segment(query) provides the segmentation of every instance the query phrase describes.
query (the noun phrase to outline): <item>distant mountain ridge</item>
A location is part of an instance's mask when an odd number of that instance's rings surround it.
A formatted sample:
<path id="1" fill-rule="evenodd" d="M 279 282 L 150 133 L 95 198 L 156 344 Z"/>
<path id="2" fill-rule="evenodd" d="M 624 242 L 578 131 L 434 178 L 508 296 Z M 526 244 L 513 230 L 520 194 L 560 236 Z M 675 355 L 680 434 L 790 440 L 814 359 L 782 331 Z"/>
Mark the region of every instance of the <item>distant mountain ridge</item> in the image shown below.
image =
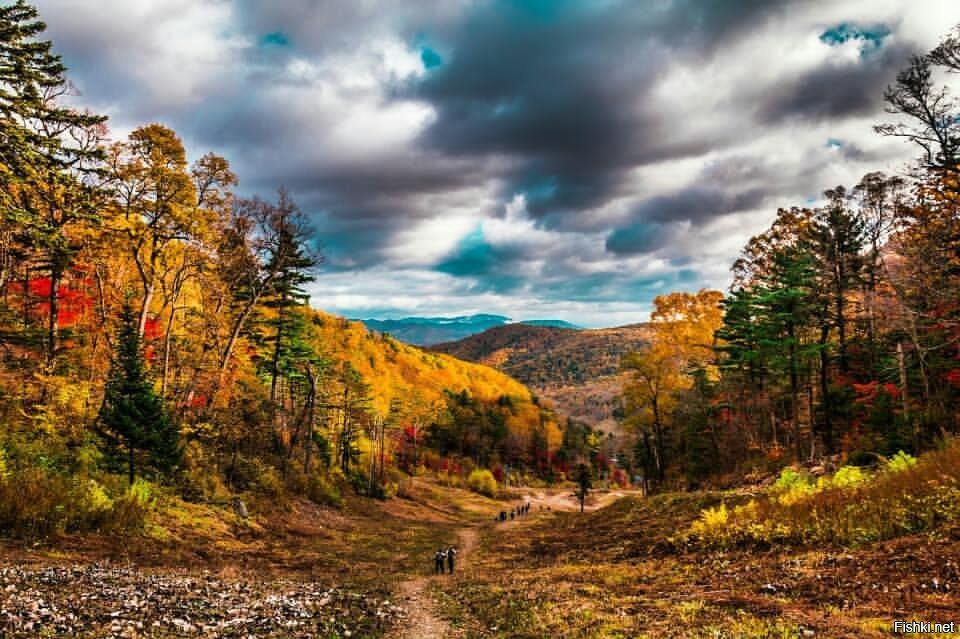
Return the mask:
<path id="1" fill-rule="evenodd" d="M 495 327 L 510 325 L 512 319 L 503 315 L 485 314 L 450 317 L 412 317 L 385 320 L 371 319 L 353 320 L 362 322 L 369 329 L 383 333 L 388 333 L 399 341 L 420 346 L 426 346 L 459 340 Z M 571 323 L 561 320 L 541 319 L 543 320 L 525 320 L 517 324 L 562 328 L 576 330 L 581 328 Z"/>
<path id="2" fill-rule="evenodd" d="M 620 361 L 624 354 L 647 347 L 650 335 L 647 325 L 639 324 L 603 329 L 570 329 L 517 323 L 498 326 L 460 340 L 435 345 L 431 348 L 461 359 L 491 366 L 524 383 L 542 397 L 552 402 L 561 413 L 607 431 L 617 430 L 616 416 L 621 385 Z"/>

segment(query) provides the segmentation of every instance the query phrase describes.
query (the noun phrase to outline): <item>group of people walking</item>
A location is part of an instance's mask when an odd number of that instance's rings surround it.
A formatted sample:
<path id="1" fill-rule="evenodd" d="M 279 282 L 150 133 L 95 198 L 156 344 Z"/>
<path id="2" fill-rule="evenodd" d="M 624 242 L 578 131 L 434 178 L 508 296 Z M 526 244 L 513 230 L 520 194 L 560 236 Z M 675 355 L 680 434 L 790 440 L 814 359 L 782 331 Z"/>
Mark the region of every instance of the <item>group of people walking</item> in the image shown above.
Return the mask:
<path id="1" fill-rule="evenodd" d="M 435 574 L 444 574 L 446 565 L 450 574 L 454 573 L 455 563 L 455 559 L 458 551 L 452 546 L 446 549 L 440 549 L 435 554 Z"/>
<path id="2" fill-rule="evenodd" d="M 509 511 L 509 519 L 512 520 L 518 517 L 528 514 L 532 505 L 528 502 L 514 508 Z M 501 511 L 497 519 L 499 521 L 506 521 L 508 517 L 508 511 Z"/>
<path id="3" fill-rule="evenodd" d="M 436 551 L 434 558 L 434 573 L 439 575 L 447 573 L 451 574 L 454 572 L 457 552 L 456 548 L 451 546 L 445 549 L 442 548 Z M 525 515 L 529 513 L 532 505 L 528 502 L 512 508 L 510 511 L 501 511 L 496 519 L 498 521 L 505 521 L 509 518 L 511 520 Z"/>

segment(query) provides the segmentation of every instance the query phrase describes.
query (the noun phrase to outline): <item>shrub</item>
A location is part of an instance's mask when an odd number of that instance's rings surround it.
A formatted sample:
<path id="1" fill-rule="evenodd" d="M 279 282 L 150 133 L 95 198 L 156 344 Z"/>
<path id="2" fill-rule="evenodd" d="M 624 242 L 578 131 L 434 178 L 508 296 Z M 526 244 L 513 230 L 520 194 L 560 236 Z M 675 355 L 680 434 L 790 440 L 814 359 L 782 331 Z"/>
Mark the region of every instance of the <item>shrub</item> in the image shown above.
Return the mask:
<path id="1" fill-rule="evenodd" d="M 805 474 L 788 467 L 784 469 L 779 477 L 770 489 L 777 502 L 785 506 L 797 503 L 808 497 L 816 489 L 809 476 Z"/>
<path id="2" fill-rule="evenodd" d="M 120 497 L 114 500 L 110 513 L 104 524 L 103 528 L 109 532 L 128 534 L 143 531 L 148 515 L 155 509 L 157 501 L 152 485 L 144 479 L 138 479 Z"/>
<path id="3" fill-rule="evenodd" d="M 917 458 L 900 450 L 894 456 L 889 459 L 884 468 L 887 472 L 894 473 L 904 472 L 914 467 L 917 463 Z"/>
<path id="4" fill-rule="evenodd" d="M 843 467 L 830 479 L 823 479 L 815 486 L 796 471 L 785 471 L 769 492 L 732 511 L 726 511 L 725 507 L 705 510 L 687 532 L 673 541 L 703 547 L 728 547 L 732 545 L 754 544 L 764 546 L 777 543 L 858 546 L 903 535 L 931 531 L 944 524 L 960 521 L 960 439 L 947 445 L 943 450 L 930 452 L 917 459 L 905 454 L 895 455 L 883 471 L 871 475 L 857 467 Z"/>
<path id="5" fill-rule="evenodd" d="M 338 508 L 342 505 L 343 501 L 341 493 L 335 484 L 323 476 L 316 474 L 312 474 L 307 481 L 307 497 L 315 503 Z"/>
<path id="6" fill-rule="evenodd" d="M 833 477 L 828 480 L 827 484 L 836 487 L 852 487 L 862 484 L 867 481 L 868 475 L 859 466 L 843 466 L 837 471 Z"/>
<path id="7" fill-rule="evenodd" d="M 94 480 L 72 477 L 38 468 L 30 468 L 8 474 L 0 480 L 0 534 L 19 539 L 43 539 L 66 533 L 94 531 L 125 533 L 136 532 L 143 529 L 148 515 L 156 506 L 151 486 L 141 479 L 118 497 L 111 498 L 106 487 Z"/>
<path id="8" fill-rule="evenodd" d="M 476 469 L 469 474 L 468 483 L 469 488 L 475 492 L 492 497 L 497 493 L 497 483 L 491 471 L 486 469 Z"/>

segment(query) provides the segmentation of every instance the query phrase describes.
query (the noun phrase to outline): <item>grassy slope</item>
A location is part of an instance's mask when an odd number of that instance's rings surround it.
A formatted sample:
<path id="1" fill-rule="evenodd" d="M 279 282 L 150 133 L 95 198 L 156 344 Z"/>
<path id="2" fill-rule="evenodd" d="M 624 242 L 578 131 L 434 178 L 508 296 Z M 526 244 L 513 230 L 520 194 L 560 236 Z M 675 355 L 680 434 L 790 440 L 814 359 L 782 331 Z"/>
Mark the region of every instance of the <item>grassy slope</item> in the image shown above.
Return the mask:
<path id="1" fill-rule="evenodd" d="M 480 555 L 482 563 L 471 582 L 441 593 L 451 617 L 461 620 L 471 636 L 480 637 L 832 637 L 883 637 L 893 618 L 949 621 L 960 618 L 960 601 L 952 592 L 960 586 L 960 535 L 944 530 L 937 536 L 909 536 L 858 550 L 829 548 L 758 551 L 675 553 L 665 539 L 688 527 L 703 507 L 718 503 L 720 494 L 666 495 L 648 500 L 628 498 L 594 513 L 538 513 L 508 530 L 486 535 Z"/>
<path id="2" fill-rule="evenodd" d="M 950 621 L 960 617 L 960 601 L 953 593 L 960 585 L 960 529 L 942 526 L 935 534 L 910 536 L 854 550 L 835 547 L 679 552 L 666 539 L 687 528 L 704 507 L 746 500 L 744 495 L 709 493 L 666 495 L 648 499 L 627 497 L 590 514 L 535 509 L 529 518 L 493 525 L 493 514 L 507 504 L 417 478 L 403 488 L 404 497 L 384 502 L 348 498 L 342 511 L 320 507 L 302 500 L 279 505 L 268 502 L 250 504 L 254 516 L 243 522 L 225 507 L 173 503 L 154 521 L 148 535 L 111 541 L 98 537 L 67 537 L 51 548 L 5 546 L 3 563 L 51 563 L 131 560 L 154 571 L 212 569 L 226 579 L 243 577 L 308 579 L 393 599 L 400 581 L 429 573 L 433 549 L 456 541 L 458 530 L 471 525 L 481 531 L 481 544 L 458 579 L 431 581 L 431 592 L 442 602 L 442 610 L 461 637 L 730 637 L 883 637 L 891 618 Z"/>
<path id="3" fill-rule="evenodd" d="M 207 569 L 227 573 L 250 570 L 266 573 L 354 583 L 384 583 L 384 575 L 388 575 L 387 583 L 425 572 L 429 568 L 424 560 L 439 546 L 454 542 L 457 528 L 490 519 L 502 503 L 465 490 L 442 487 L 427 480 L 411 479 L 401 488 L 404 496 L 384 501 L 348 496 L 340 509 L 320 506 L 300 497 L 279 502 L 267 499 L 248 503 L 251 517 L 241 520 L 228 505 L 191 504 L 171 497 L 163 498 L 143 534 L 125 537 L 110 537 L 93 534 L 64 535 L 42 545 L 7 541 L 1 550 L 6 561 L 55 562 L 131 561 L 141 566 Z"/>

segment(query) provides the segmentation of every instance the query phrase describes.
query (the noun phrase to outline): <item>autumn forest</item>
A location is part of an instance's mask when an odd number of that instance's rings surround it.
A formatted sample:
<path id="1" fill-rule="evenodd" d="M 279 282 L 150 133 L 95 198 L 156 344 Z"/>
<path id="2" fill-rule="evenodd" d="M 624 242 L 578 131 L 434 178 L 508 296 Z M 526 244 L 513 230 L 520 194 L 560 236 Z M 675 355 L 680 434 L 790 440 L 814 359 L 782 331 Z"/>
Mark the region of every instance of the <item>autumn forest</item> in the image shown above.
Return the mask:
<path id="1" fill-rule="evenodd" d="M 832 621 L 817 621 L 834 595 L 811 595 L 793 607 L 772 595 L 799 598 L 790 576 L 744 576 L 746 597 L 671 599 L 684 574 L 718 565 L 747 566 L 757 555 L 821 547 L 874 552 L 876 545 L 929 534 L 956 550 L 960 458 L 960 110 L 949 88 L 960 74 L 960 31 L 914 57 L 890 80 L 884 96 L 887 120 L 876 122 L 875 134 L 913 148 L 916 160 L 899 172 L 869 172 L 853 185 L 822 184 L 822 199 L 776 210 L 767 229 L 757 229 L 731 265 L 727 291 L 691 286 L 653 298 L 649 321 L 601 334 L 597 328 L 496 327 L 460 344 L 416 347 L 320 308 L 314 283 L 327 266 L 324 219 L 298 204 L 298 191 L 276 183 L 275 191 L 252 195 L 216 148 L 194 156 L 172 127 L 153 121 L 116 136 L 106 116 L 79 107 L 66 65 L 37 10 L 23 0 L 0 6 L 0 534 L 5 566 L 28 551 L 32 562 L 61 553 L 84 566 L 107 559 L 164 568 L 226 565 L 309 578 L 333 589 L 317 597 L 297 590 L 309 613 L 301 634 L 283 635 L 265 616 L 243 636 L 872 636 L 888 613 L 829 603 Z M 49 636 L 236 636 L 223 619 L 201 623 L 187 613 L 155 613 L 160 634 L 110 634 L 98 621 L 54 628 Z M 554 395 L 602 378 L 604 425 L 568 413 L 532 388 L 562 376 Z M 469 577 L 456 589 L 417 575 L 440 544 L 461 546 Z M 948 592 L 873 604 L 906 616 L 958 609 Z M 29 637 L 42 622 L 0 613 L 0 634 Z M 649 562 L 656 593 L 632 591 L 629 562 Z M 83 572 L 81 582 L 107 580 L 91 589 L 130 587 L 136 577 Z M 518 581 L 503 581 L 504 565 L 525 565 Z M 389 606 L 399 591 L 419 612 Z M 591 573 L 591 565 L 609 565 L 610 574 Z M 532 517 L 515 506 L 534 503 Z"/>

